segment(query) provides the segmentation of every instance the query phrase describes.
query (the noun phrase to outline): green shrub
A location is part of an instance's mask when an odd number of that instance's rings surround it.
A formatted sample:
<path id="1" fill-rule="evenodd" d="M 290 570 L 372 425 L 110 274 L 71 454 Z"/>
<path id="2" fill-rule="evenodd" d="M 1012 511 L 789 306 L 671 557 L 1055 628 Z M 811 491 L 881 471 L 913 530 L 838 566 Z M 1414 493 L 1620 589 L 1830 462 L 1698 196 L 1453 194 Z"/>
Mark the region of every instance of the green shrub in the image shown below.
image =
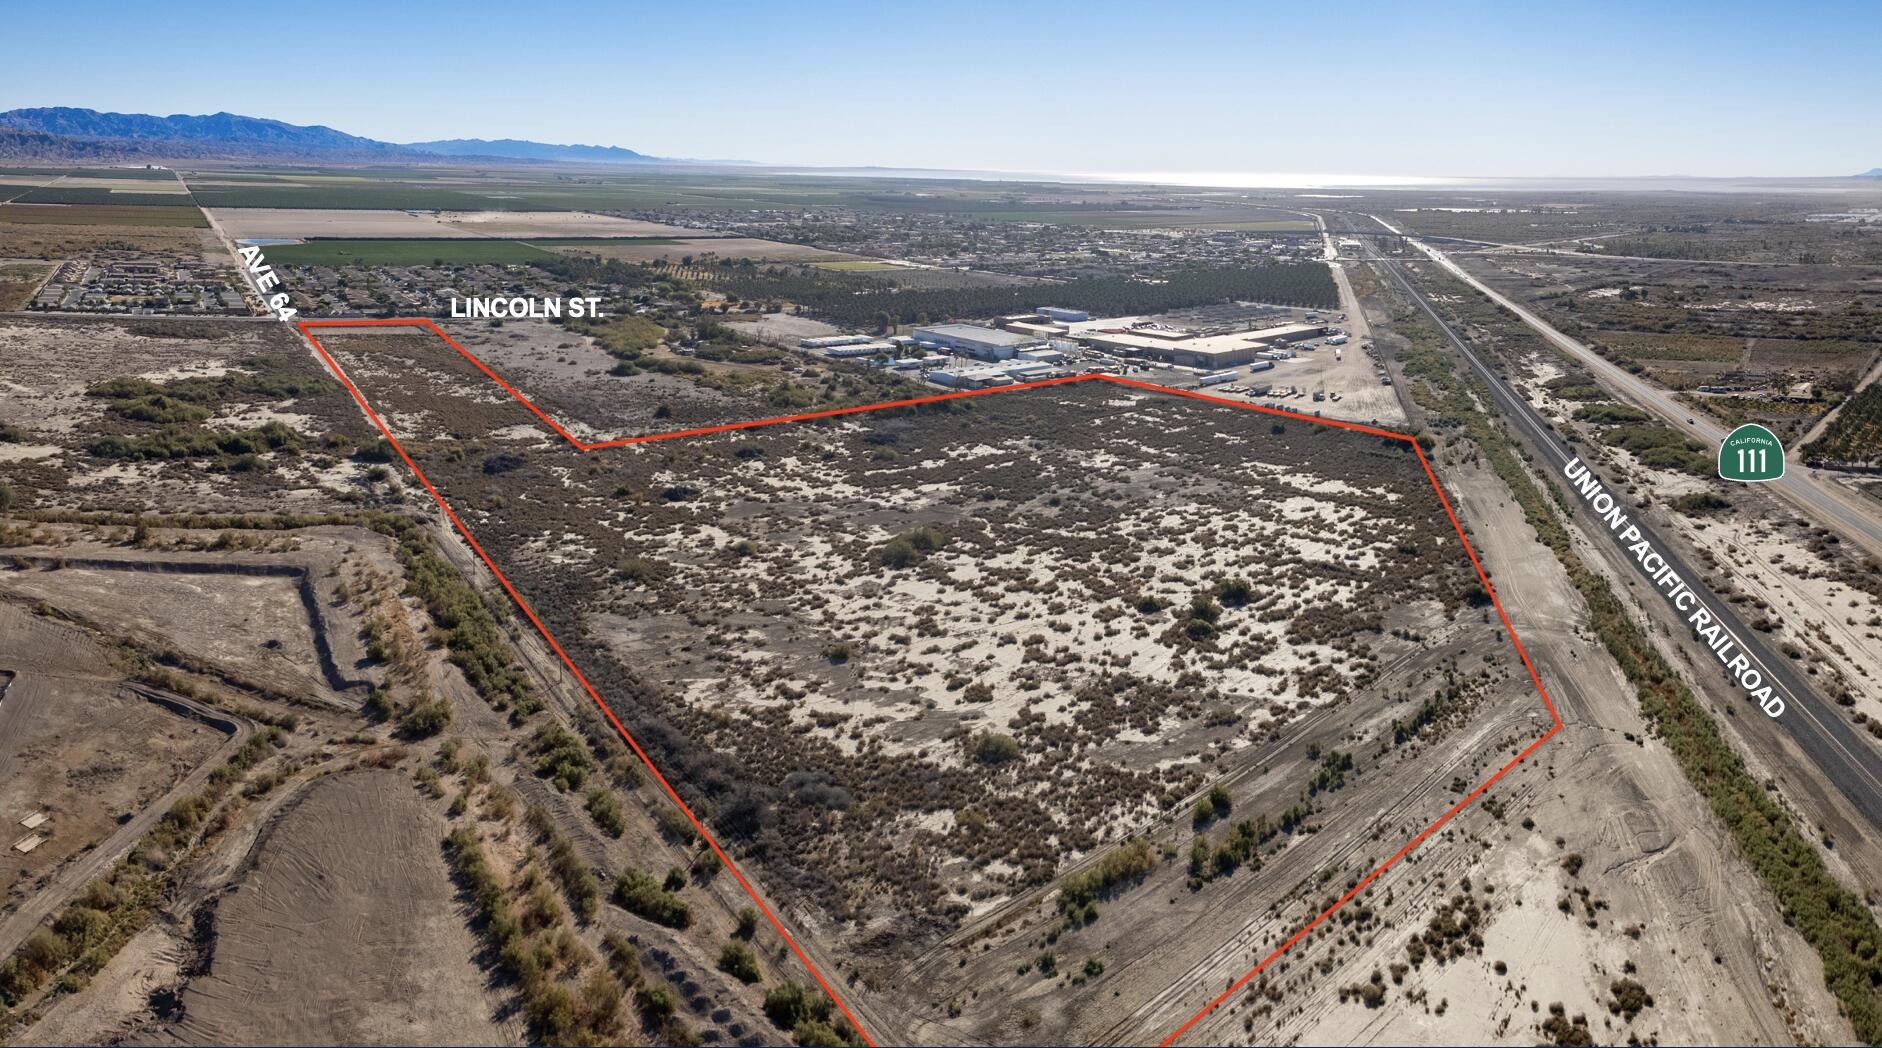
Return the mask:
<path id="1" fill-rule="evenodd" d="M 672 1017 L 675 1011 L 675 1007 L 670 991 L 662 985 L 649 984 L 641 988 L 636 995 L 637 1006 L 651 1025 L 660 1026 Z"/>
<path id="2" fill-rule="evenodd" d="M 1729 508 L 1732 504 L 1728 500 L 1711 492 L 1693 492 L 1675 498 L 1671 503 L 1674 509 L 1691 516 L 1698 516 Z"/>
<path id="3" fill-rule="evenodd" d="M 593 821 L 611 837 L 620 838 L 626 830 L 624 809 L 613 793 L 600 786 L 589 791 L 586 800 L 586 809 Z"/>
<path id="4" fill-rule="evenodd" d="M 66 965 L 75 955 L 74 945 L 62 935 L 50 929 L 41 928 L 32 932 L 19 949 L 17 956 L 43 973 L 49 974 Z"/>
<path id="5" fill-rule="evenodd" d="M 1020 757 L 1020 748 L 1017 742 L 1012 736 L 1001 733 L 985 732 L 973 737 L 972 748 L 974 759 L 984 764 L 997 765 L 1007 763 Z"/>
<path id="6" fill-rule="evenodd" d="M 808 1021 L 828 1023 L 832 1012 L 832 1003 L 825 995 L 787 979 L 767 991 L 763 1005 L 765 1013 L 779 1029 L 796 1031 L 800 1023 Z"/>
<path id="7" fill-rule="evenodd" d="M 416 703 L 399 717 L 397 731 L 403 737 L 414 740 L 432 737 L 440 733 L 453 721 L 453 711 L 448 701 L 441 697 L 435 697 Z"/>
<path id="8" fill-rule="evenodd" d="M 891 538 L 878 552 L 878 560 L 883 566 L 891 568 L 905 568 L 920 562 L 925 556 L 942 548 L 947 542 L 947 536 L 933 525 L 925 525 Z"/>
<path id="9" fill-rule="evenodd" d="M 1158 853 L 1147 840 L 1131 839 L 1103 857 L 1097 864 L 1079 873 L 1067 877 L 1061 882 L 1058 904 L 1062 913 L 1095 916 L 1095 903 L 1126 885 L 1140 880 L 1156 867 Z"/>
<path id="10" fill-rule="evenodd" d="M 659 924 L 678 929 L 690 928 L 692 917 L 689 906 L 672 892 L 667 890 L 650 875 L 634 867 L 627 867 L 621 874 L 615 885 L 614 898 L 617 903 L 630 912 Z"/>
<path id="11" fill-rule="evenodd" d="M 648 558 L 636 556 L 627 556 L 617 561 L 614 567 L 614 575 L 622 581 L 636 585 L 641 585 L 657 581 L 665 577 L 669 573 L 666 565 Z"/>
<path id="12" fill-rule="evenodd" d="M 747 984 L 760 982 L 761 976 L 756 956 L 750 945 L 737 939 L 725 942 L 718 959 L 718 968 Z"/>
<path id="13" fill-rule="evenodd" d="M 535 758 L 535 769 L 538 776 L 552 781 L 564 792 L 580 789 L 595 766 L 595 761 L 585 745 L 579 738 L 558 724 L 549 723 L 539 728 L 532 739 L 531 751 Z"/>

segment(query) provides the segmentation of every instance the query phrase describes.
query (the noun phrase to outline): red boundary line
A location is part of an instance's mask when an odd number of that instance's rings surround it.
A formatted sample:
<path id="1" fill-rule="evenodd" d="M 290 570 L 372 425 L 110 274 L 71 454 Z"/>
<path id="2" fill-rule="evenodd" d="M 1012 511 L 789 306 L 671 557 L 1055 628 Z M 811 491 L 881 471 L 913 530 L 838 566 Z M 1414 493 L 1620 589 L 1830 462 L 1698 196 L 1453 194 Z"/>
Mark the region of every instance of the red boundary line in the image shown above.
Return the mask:
<path id="1" fill-rule="evenodd" d="M 489 556 L 310 329 L 314 328 L 419 327 L 434 333 L 580 452 L 903 407 L 1094 380 L 1404 441 L 1413 450 L 1552 720 L 1550 728 L 1446 811 L 1159 1043 L 1166 1048 L 1223 1003 L 1465 808 L 1563 728 L 1562 721 L 1421 446 L 1413 435 L 1104 374 L 1089 374 L 1024 383 L 588 443 L 580 440 L 427 318 L 400 318 L 372 320 L 314 320 L 297 322 L 299 330 L 410 469 L 459 532 L 575 678 L 834 1003 L 868 1044 L 876 1044 L 795 940 L 569 657 L 526 601 Z"/>

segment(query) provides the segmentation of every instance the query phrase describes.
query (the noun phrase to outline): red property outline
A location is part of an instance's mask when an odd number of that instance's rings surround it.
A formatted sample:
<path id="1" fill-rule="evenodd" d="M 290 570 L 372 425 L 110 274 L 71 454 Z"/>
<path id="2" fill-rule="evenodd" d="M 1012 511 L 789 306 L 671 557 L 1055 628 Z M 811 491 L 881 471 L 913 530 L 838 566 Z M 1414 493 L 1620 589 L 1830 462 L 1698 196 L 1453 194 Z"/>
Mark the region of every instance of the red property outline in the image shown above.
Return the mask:
<path id="1" fill-rule="evenodd" d="M 1552 720 L 1549 729 L 1476 787 L 1160 1042 L 1160 1048 L 1166 1048 L 1247 984 L 1562 729 L 1562 721 L 1421 446 L 1412 435 L 1339 420 L 1325 418 L 1104 374 L 1091 374 L 653 434 L 589 443 L 580 440 L 426 317 L 367 320 L 313 320 L 297 322 L 298 329 L 417 478 L 473 550 L 724 865 L 857 1032 L 872 1047 L 876 1043 L 688 805 L 683 800 L 453 510 L 310 329 L 317 328 L 419 327 L 435 334 L 574 447 L 581 452 L 683 437 L 696 436 L 1094 380 L 1404 441 L 1415 454 Z"/>

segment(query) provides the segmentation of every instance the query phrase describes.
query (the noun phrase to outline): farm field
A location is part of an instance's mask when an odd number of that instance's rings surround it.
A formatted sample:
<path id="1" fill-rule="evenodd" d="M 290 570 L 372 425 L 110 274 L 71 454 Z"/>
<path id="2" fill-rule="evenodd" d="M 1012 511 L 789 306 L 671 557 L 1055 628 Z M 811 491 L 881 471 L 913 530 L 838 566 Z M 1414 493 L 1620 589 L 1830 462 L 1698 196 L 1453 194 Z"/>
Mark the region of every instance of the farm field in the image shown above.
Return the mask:
<path id="1" fill-rule="evenodd" d="M 129 205 L 80 204 L 36 204 L 16 202 L 0 206 L 0 224 L 19 225 L 82 225 L 107 226 L 203 228 L 208 224 L 199 210 L 193 208 Z"/>
<path id="2" fill-rule="evenodd" d="M 671 225 L 576 212 L 513 213 L 482 211 L 460 212 L 336 209 L 213 208 L 211 214 L 228 235 L 238 240 L 342 238 L 377 239 L 410 238 L 426 239 L 469 238 L 531 239 L 549 237 L 632 237 L 700 235 L 695 231 Z"/>
<path id="3" fill-rule="evenodd" d="M 92 205 L 105 206 L 194 208 L 197 204 L 188 193 L 146 189 L 120 188 L 109 188 L 101 186 L 70 185 L 62 181 L 22 193 L 11 202 L 15 205 Z"/>
<path id="4" fill-rule="evenodd" d="M 479 238 L 435 239 L 410 238 L 386 240 L 362 239 L 324 239 L 295 244 L 272 245 L 266 249 L 268 259 L 280 265 L 337 267 L 362 265 L 413 266 L 440 264 L 526 264 L 551 253 L 552 247 L 531 242 Z"/>

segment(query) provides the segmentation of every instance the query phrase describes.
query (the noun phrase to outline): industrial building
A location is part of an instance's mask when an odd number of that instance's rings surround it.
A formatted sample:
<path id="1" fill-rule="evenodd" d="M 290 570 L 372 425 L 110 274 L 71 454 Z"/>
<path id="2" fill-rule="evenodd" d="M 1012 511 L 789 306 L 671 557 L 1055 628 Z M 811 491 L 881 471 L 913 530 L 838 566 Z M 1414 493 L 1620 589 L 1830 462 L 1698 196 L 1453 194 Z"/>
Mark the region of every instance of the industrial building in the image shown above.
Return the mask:
<path id="1" fill-rule="evenodd" d="M 970 324 L 940 324 L 915 329 L 914 334 L 917 345 L 957 352 L 990 362 L 1011 359 L 1024 349 L 1043 348 L 1046 342 L 1037 336 Z"/>
<path id="2" fill-rule="evenodd" d="M 958 389 L 974 390 L 1014 384 L 1015 380 L 1001 367 L 983 367 L 969 368 L 942 368 L 929 371 L 925 377 L 930 381 L 943 386 Z"/>
<path id="3" fill-rule="evenodd" d="M 1284 344 L 1317 338 L 1326 333 L 1328 329 L 1323 325 L 1312 323 L 1296 323 L 1255 330 L 1247 332 L 1245 337 L 1272 344 Z"/>
<path id="4" fill-rule="evenodd" d="M 1122 330 L 1098 330 L 1082 333 L 1079 337 L 1089 346 L 1124 356 L 1213 371 L 1250 362 L 1267 346 L 1244 335 L 1197 337 L 1187 331 L 1150 326 Z"/>
<path id="5" fill-rule="evenodd" d="M 839 336 L 811 337 L 800 339 L 798 344 L 800 348 L 811 350 L 821 350 L 861 344 L 872 341 L 871 336 L 857 335 L 843 335 Z"/>
<path id="6" fill-rule="evenodd" d="M 1138 322 L 1126 327 L 1082 326 L 1071 335 L 1087 346 L 1124 356 L 1210 371 L 1239 366 L 1260 359 L 1276 359 L 1274 353 L 1292 353 L 1272 347 L 1317 337 L 1325 331 L 1324 327 L 1310 324 L 1291 324 L 1239 333 L 1199 336 L 1189 331 L 1152 323 Z"/>
<path id="7" fill-rule="evenodd" d="M 896 352 L 900 348 L 888 340 L 865 340 L 833 346 L 823 350 L 824 356 L 832 358 L 855 358 L 873 356 L 879 354 Z"/>

